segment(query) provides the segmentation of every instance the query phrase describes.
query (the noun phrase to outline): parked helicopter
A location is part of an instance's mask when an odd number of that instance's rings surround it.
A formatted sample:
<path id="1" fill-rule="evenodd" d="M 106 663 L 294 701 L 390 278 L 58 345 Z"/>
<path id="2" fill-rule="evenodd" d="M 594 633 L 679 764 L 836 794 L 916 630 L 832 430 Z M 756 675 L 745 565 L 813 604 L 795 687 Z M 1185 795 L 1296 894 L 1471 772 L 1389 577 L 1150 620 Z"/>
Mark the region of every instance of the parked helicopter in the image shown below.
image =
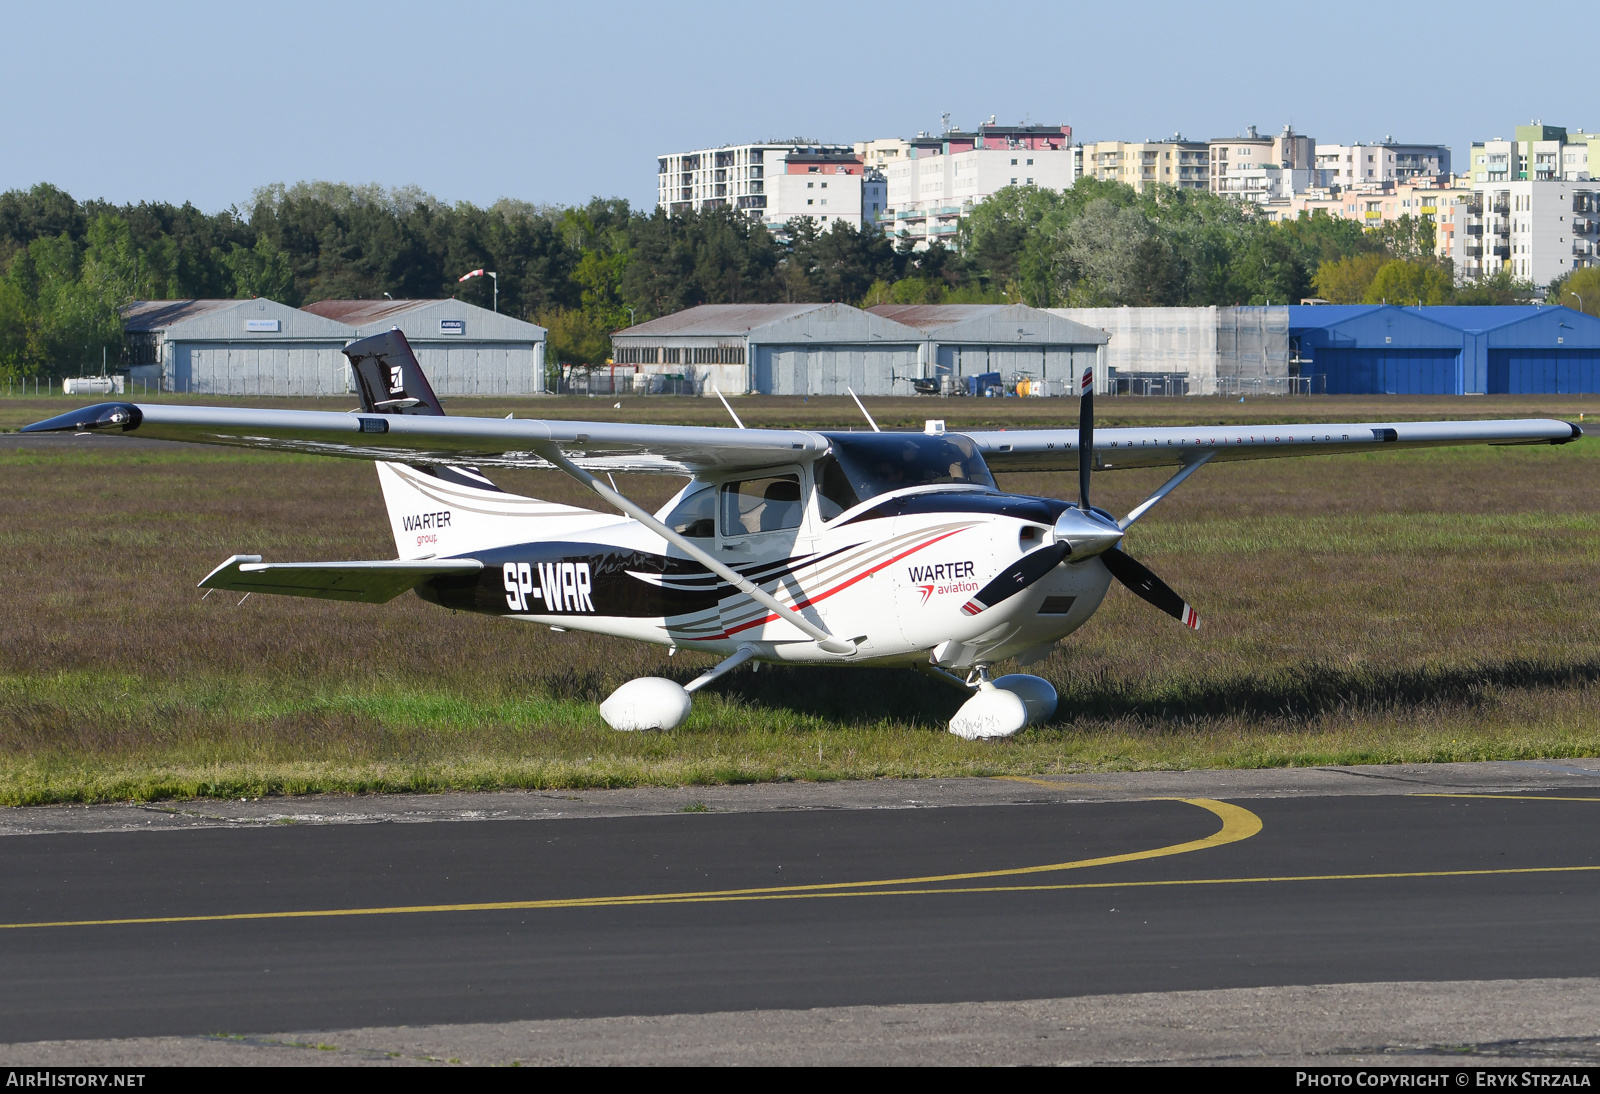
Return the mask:
<path id="1" fill-rule="evenodd" d="M 396 560 L 274 563 L 252 554 L 229 557 L 199 587 L 383 604 L 408 590 L 445 607 L 717 654 L 722 661 L 686 685 L 653 676 L 626 682 L 599 706 L 603 719 L 618 730 L 673 729 L 688 717 L 694 692 L 747 662 L 913 667 L 973 693 L 949 724 L 966 739 L 1003 737 L 1053 715 L 1058 697 L 1047 680 L 1020 673 L 991 678 L 992 667 L 1011 658 L 1030 665 L 1093 616 L 1113 580 L 1193 630 L 1201 624 L 1193 607 L 1121 547 L 1128 529 L 1197 469 L 1211 462 L 1465 444 L 1565 444 L 1583 435 L 1580 427 L 1557 419 L 1094 429 L 1093 368 L 1079 376 L 1079 428 L 950 432 L 934 421 L 920 432 L 861 432 L 753 429 L 717 428 L 447 416 L 402 333 L 394 329 L 347 346 L 361 409 L 347 413 L 108 402 L 59 415 L 23 430 L 95 432 L 373 460 L 398 548 Z M 483 473 L 493 467 L 556 468 L 589 488 L 622 516 L 506 493 Z M 1167 482 L 1120 519 L 1090 503 L 1094 471 L 1174 465 Z M 1079 471 L 1076 502 L 1001 492 L 991 472 L 1065 470 Z M 677 474 L 689 481 L 660 511 L 650 512 L 619 492 L 610 472 Z"/>

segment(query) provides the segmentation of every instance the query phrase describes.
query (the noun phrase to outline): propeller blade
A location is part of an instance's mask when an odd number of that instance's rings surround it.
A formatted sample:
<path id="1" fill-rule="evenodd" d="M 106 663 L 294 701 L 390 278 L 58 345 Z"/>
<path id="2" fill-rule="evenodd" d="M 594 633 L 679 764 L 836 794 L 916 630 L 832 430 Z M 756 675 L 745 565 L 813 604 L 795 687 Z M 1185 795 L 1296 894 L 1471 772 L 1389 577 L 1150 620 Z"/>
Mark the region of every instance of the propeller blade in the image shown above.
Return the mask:
<path id="1" fill-rule="evenodd" d="M 1150 570 L 1118 549 L 1107 550 L 1099 556 L 1112 575 L 1136 595 L 1195 631 L 1199 630 L 1199 617 L 1195 610 Z"/>
<path id="2" fill-rule="evenodd" d="M 1055 568 L 1069 554 L 1070 546 L 1066 543 L 1058 543 L 1034 549 L 1004 570 L 963 605 L 962 612 L 973 617 L 1023 591 Z"/>
<path id="3" fill-rule="evenodd" d="M 1093 401 L 1094 373 L 1093 365 L 1084 368 L 1079 380 L 1080 405 L 1078 430 L 1080 510 L 1087 513 L 1090 509 L 1090 479 L 1093 462 L 1093 434 L 1094 430 Z"/>

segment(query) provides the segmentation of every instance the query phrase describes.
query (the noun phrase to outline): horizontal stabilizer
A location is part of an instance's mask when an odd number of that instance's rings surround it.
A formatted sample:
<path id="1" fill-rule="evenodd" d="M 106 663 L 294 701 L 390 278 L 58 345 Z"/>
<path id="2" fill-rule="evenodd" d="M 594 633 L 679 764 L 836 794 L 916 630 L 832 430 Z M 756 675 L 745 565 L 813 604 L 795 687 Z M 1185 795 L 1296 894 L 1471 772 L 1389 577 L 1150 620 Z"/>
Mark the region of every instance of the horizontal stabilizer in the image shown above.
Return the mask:
<path id="1" fill-rule="evenodd" d="M 430 577 L 445 574 L 468 575 L 482 571 L 483 563 L 473 559 L 452 559 L 287 563 L 263 563 L 260 555 L 235 555 L 228 559 L 198 584 L 201 588 L 384 604 Z"/>

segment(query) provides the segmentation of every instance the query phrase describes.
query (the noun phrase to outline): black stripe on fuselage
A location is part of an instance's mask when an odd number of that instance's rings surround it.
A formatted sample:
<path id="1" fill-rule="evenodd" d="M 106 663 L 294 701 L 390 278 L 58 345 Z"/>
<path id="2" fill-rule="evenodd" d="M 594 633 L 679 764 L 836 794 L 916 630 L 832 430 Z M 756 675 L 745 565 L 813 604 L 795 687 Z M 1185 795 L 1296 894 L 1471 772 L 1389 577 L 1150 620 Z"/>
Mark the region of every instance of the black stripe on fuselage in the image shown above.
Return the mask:
<path id="1" fill-rule="evenodd" d="M 478 575 L 439 575 L 417 586 L 417 594 L 424 599 L 451 609 L 489 614 L 596 615 L 630 618 L 665 618 L 713 609 L 733 590 L 726 581 L 695 561 L 601 544 L 552 542 L 515 545 L 471 554 L 485 565 Z M 860 544 L 855 544 L 820 555 L 797 556 L 731 567 L 747 579 L 760 583 L 783 577 L 799 566 L 813 565 Z M 671 584 L 664 586 L 633 574 L 658 575 Z"/>
<path id="2" fill-rule="evenodd" d="M 1073 506 L 1057 499 L 1022 495 L 996 494 L 968 491 L 947 493 L 934 492 L 898 496 L 886 499 L 845 522 L 847 524 L 902 515 L 957 514 L 973 514 L 1008 517 L 1052 526 L 1063 511 Z"/>

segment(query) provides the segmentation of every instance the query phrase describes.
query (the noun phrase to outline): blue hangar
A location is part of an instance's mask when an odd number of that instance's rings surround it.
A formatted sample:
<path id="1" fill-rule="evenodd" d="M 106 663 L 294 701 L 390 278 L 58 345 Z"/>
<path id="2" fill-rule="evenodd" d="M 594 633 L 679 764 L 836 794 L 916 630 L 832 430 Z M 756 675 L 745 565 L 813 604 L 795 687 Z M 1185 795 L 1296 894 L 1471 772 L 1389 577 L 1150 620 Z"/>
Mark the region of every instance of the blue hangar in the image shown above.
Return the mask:
<path id="1" fill-rule="evenodd" d="M 1299 363 L 1300 376 L 1312 376 L 1311 391 L 1332 394 L 1567 394 L 1600 392 L 1600 320 L 1565 307 L 1513 306 L 1486 307 L 1362 305 L 1305 305 L 1288 307 L 1291 358 Z"/>

